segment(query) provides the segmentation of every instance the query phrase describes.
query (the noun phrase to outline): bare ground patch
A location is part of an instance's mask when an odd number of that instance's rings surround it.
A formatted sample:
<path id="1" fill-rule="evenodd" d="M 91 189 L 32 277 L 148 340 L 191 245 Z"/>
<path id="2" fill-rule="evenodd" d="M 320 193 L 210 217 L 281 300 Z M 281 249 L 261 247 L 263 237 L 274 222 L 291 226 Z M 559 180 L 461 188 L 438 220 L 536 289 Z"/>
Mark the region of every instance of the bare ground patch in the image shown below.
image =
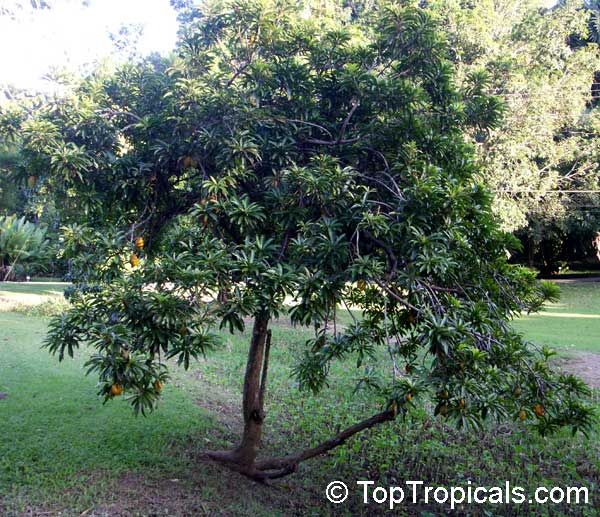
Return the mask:
<path id="1" fill-rule="evenodd" d="M 571 356 L 559 359 L 557 362 L 561 368 L 565 371 L 582 377 L 591 387 L 600 389 L 600 354 L 591 352 L 576 352 Z"/>
<path id="2" fill-rule="evenodd" d="M 104 516 L 157 515 L 209 515 L 211 511 L 210 501 L 205 501 L 202 495 L 201 487 L 193 487 L 178 478 L 152 479 L 134 472 L 130 472 L 121 476 L 112 487 L 109 501 L 102 503 L 98 507 L 91 509 L 87 515 L 99 517 Z"/>
<path id="3" fill-rule="evenodd" d="M 30 517 L 38 517 L 50 515 L 100 517 L 160 516 L 231 516 L 304 515 L 315 502 L 310 493 L 306 492 L 300 479 L 276 485 L 259 484 L 208 460 L 194 457 L 194 462 L 190 469 L 181 472 L 178 476 L 157 477 L 132 471 L 120 475 L 107 484 L 103 482 L 110 473 L 98 472 L 90 476 L 89 483 L 101 486 L 97 493 L 98 503 L 87 508 L 74 506 L 69 508 L 51 507 L 28 507 L 23 515 Z"/>

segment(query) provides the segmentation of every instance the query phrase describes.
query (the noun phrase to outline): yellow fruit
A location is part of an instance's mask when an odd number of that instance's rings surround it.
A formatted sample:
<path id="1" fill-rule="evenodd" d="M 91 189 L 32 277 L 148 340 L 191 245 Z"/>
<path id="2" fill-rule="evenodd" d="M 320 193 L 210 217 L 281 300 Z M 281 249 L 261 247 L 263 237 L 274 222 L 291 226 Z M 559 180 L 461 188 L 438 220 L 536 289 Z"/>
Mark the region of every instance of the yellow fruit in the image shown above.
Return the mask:
<path id="1" fill-rule="evenodd" d="M 361 279 L 357 281 L 357 286 L 359 290 L 364 291 L 366 288 L 366 281 L 363 279 Z"/>
<path id="2" fill-rule="evenodd" d="M 31 175 L 30 175 L 27 180 L 28 186 L 29 188 L 33 188 L 36 186 L 37 182 L 37 176 Z"/>
<path id="3" fill-rule="evenodd" d="M 121 385 L 119 384 L 113 384 L 111 387 L 111 394 L 114 396 L 118 396 L 122 394 L 123 389 Z"/>
<path id="4" fill-rule="evenodd" d="M 138 236 L 135 241 L 135 244 L 137 248 L 142 249 L 144 248 L 145 242 L 143 237 L 142 236 Z"/>
<path id="5" fill-rule="evenodd" d="M 409 392 L 406 397 L 407 401 L 409 401 L 409 403 L 412 399 L 412 393 Z"/>
<path id="6" fill-rule="evenodd" d="M 132 253 L 130 259 L 130 263 L 132 267 L 137 267 L 139 264 L 139 257 L 134 253 Z"/>
<path id="7" fill-rule="evenodd" d="M 163 383 L 159 380 L 156 380 L 153 385 L 155 390 L 158 392 L 160 392 L 161 391 L 163 387 Z"/>
<path id="8" fill-rule="evenodd" d="M 519 420 L 524 421 L 526 418 L 526 414 L 525 410 L 521 409 L 518 414 L 518 416 Z"/>
<path id="9" fill-rule="evenodd" d="M 202 219 L 202 223 L 204 227 L 208 226 L 209 220 L 208 216 L 206 215 L 204 215 Z"/>
<path id="10" fill-rule="evenodd" d="M 459 408 L 462 410 L 466 407 L 466 403 L 464 398 L 461 398 L 459 402 Z"/>
<path id="11" fill-rule="evenodd" d="M 534 407 L 534 410 L 537 416 L 539 417 L 543 417 L 545 414 L 545 410 L 542 404 L 541 403 L 537 403 Z"/>

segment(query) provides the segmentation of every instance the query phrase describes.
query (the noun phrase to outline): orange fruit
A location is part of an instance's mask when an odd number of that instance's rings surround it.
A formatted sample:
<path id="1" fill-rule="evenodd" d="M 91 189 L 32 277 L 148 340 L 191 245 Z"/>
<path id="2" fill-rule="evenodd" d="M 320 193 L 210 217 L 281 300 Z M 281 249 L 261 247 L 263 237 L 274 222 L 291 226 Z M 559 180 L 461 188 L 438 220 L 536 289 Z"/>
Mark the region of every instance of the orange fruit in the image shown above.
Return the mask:
<path id="1" fill-rule="evenodd" d="M 407 401 L 409 401 L 409 403 L 412 399 L 412 393 L 409 392 L 406 397 Z"/>
<path id="2" fill-rule="evenodd" d="M 134 253 L 132 253 L 130 259 L 130 263 L 132 267 L 137 267 L 139 264 L 139 257 Z"/>
<path id="3" fill-rule="evenodd" d="M 118 384 L 113 384 L 111 387 L 111 393 L 113 396 L 117 396 L 121 395 L 123 390 L 122 385 Z"/>
<path id="4" fill-rule="evenodd" d="M 357 281 L 357 286 L 359 290 L 364 291 L 366 287 L 366 281 L 363 279 L 361 279 Z"/>
<path id="5" fill-rule="evenodd" d="M 159 380 L 156 380 L 153 385 L 154 389 L 158 392 L 160 392 L 161 391 L 163 387 L 163 383 Z"/>
<path id="6" fill-rule="evenodd" d="M 204 215 L 202 219 L 202 223 L 204 227 L 208 226 L 209 219 L 207 215 Z"/>
<path id="7" fill-rule="evenodd" d="M 142 249 L 144 248 L 145 242 L 143 237 L 142 236 L 138 236 L 135 241 L 135 244 L 137 248 Z"/>
<path id="8" fill-rule="evenodd" d="M 542 404 L 541 403 L 537 403 L 534 407 L 534 410 L 537 416 L 539 417 L 543 417 L 545 414 L 545 410 Z"/>
<path id="9" fill-rule="evenodd" d="M 464 398 L 461 398 L 459 402 L 459 408 L 462 410 L 466 407 L 466 403 Z"/>
<path id="10" fill-rule="evenodd" d="M 192 156 L 188 156 L 190 155 L 186 156 L 185 156 L 183 160 L 183 164 L 184 168 L 188 168 L 193 167 L 197 164 L 196 163 Z"/>
<path id="11" fill-rule="evenodd" d="M 518 416 L 519 420 L 524 421 L 526 418 L 526 414 L 525 410 L 521 409 L 518 414 Z"/>
<path id="12" fill-rule="evenodd" d="M 29 188 L 33 188 L 36 186 L 37 182 L 37 176 L 33 175 L 30 175 L 28 178 L 27 182 Z"/>

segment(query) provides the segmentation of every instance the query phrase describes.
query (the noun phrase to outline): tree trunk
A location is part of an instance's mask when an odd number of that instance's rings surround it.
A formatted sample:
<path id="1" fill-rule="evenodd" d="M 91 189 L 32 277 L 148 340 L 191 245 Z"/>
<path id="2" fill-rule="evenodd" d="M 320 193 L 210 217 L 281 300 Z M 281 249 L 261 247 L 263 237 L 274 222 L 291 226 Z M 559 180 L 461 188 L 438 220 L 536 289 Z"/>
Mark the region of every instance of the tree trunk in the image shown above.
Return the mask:
<path id="1" fill-rule="evenodd" d="M 529 234 L 528 239 L 528 265 L 531 269 L 532 268 L 534 267 L 534 249 L 535 249 L 533 236 Z"/>
<path id="2" fill-rule="evenodd" d="M 259 313 L 255 318 L 246 368 L 243 391 L 243 408 L 244 430 L 240 445 L 234 451 L 216 452 L 208 454 L 214 459 L 233 464 L 234 468 L 247 475 L 254 476 L 256 456 L 259 448 L 262 434 L 262 427 L 264 419 L 264 396 L 266 384 L 270 343 L 270 333 L 268 329 L 269 317 L 268 313 Z"/>
<path id="3" fill-rule="evenodd" d="M 243 407 L 244 429 L 240 445 L 232 451 L 220 451 L 207 453 L 209 458 L 226 463 L 233 469 L 258 481 L 280 478 L 296 471 L 299 463 L 323 454 L 344 443 L 355 434 L 385 422 L 394 420 L 397 414 L 397 407 L 395 403 L 384 411 L 352 425 L 331 438 L 316 446 L 282 457 L 256 461 L 261 439 L 264 416 L 264 399 L 266 387 L 271 338 L 271 332 L 268 328 L 269 314 L 261 313 L 255 317 L 243 388 Z"/>
<path id="4" fill-rule="evenodd" d="M 264 388 L 261 384 L 265 355 L 265 345 L 267 340 L 269 316 L 262 313 L 255 318 L 246 369 L 243 392 L 243 407 L 244 429 L 242 440 L 236 452 L 240 466 L 252 468 L 254 464 L 260 443 L 264 418 L 263 402 L 261 392 Z"/>

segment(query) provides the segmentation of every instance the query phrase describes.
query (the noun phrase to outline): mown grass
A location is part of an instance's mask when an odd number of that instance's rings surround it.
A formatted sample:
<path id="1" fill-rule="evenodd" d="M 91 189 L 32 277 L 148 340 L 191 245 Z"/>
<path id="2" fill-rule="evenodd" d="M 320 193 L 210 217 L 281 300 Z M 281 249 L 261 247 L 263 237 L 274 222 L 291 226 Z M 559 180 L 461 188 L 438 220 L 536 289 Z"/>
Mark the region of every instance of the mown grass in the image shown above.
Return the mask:
<path id="1" fill-rule="evenodd" d="M 57 310 L 52 310 L 52 306 L 58 306 L 64 303 L 63 294 L 64 289 L 69 284 L 61 282 L 36 282 L 23 283 L 15 282 L 0 282 L 0 311 L 28 311 L 35 306 L 42 305 L 41 310 L 31 311 L 33 315 L 45 316 L 49 312 L 54 314 Z"/>
<path id="2" fill-rule="evenodd" d="M 600 282 L 576 282 L 574 283 L 560 283 L 561 297 L 559 302 L 547 305 L 546 310 L 540 313 L 524 316 L 514 322 L 514 326 L 530 340 L 536 343 L 551 346 L 563 350 L 576 349 L 600 352 Z"/>
<path id="3" fill-rule="evenodd" d="M 370 515 L 384 511 L 384 507 L 363 504 L 356 480 L 374 480 L 379 485 L 403 484 L 405 480 L 423 480 L 426 484 L 448 486 L 502 485 L 506 479 L 530 489 L 539 486 L 585 485 L 591 490 L 592 504 L 586 507 L 570 507 L 566 505 L 461 507 L 455 515 L 598 515 L 600 511 L 600 430 L 588 439 L 563 433 L 546 440 L 531 433 L 526 426 L 510 423 L 479 433 L 458 431 L 430 417 L 426 406 L 416 406 L 410 421 L 384 425 L 363 434 L 326 457 L 305 464 L 297 474 L 268 486 L 259 485 L 202 459 L 204 450 L 234 446 L 240 436 L 240 394 L 249 335 L 225 336 L 223 346 L 186 372 L 175 367 L 159 409 L 147 418 L 135 418 L 123 398 L 103 406 L 96 397 L 95 379 L 82 374 L 87 351 L 83 349 L 75 359 L 61 363 L 39 348 L 45 332 L 46 319 L 9 312 L 0 313 L 0 392 L 8 394 L 0 403 L 0 515 L 44 514 L 85 515 Z M 267 425 L 263 447 L 266 453 L 279 454 L 315 443 L 379 408 L 367 392 L 353 392 L 356 370 L 351 360 L 333 364 L 329 389 L 317 396 L 298 392 L 292 372 L 307 334 L 282 320 L 274 329 L 267 412 Z M 323 489 L 334 479 L 344 480 L 352 490 L 349 500 L 337 507 L 326 501 Z M 408 504 L 395 508 L 398 515 L 450 515 L 448 508 L 420 502 L 416 507 Z"/>

